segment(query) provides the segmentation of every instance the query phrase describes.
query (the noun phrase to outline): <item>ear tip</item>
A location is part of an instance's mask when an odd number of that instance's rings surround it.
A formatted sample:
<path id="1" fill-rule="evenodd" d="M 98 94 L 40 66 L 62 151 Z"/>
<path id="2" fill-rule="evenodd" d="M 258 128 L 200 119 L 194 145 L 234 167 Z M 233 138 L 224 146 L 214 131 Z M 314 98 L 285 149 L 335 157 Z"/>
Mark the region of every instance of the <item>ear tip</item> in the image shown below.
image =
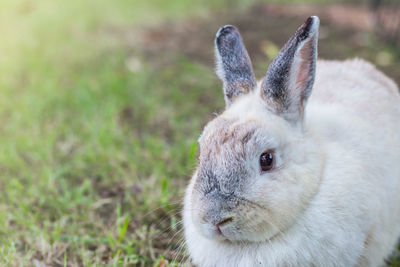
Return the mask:
<path id="1" fill-rule="evenodd" d="M 314 15 L 311 16 L 307 19 L 310 20 L 314 22 L 318 22 L 318 24 L 320 20 L 318 16 Z"/>
<path id="2" fill-rule="evenodd" d="M 216 39 L 220 39 L 219 38 L 228 34 L 232 32 L 237 31 L 236 27 L 232 25 L 226 25 L 222 27 L 217 31 L 216 35 Z"/>
<path id="3" fill-rule="evenodd" d="M 318 16 L 312 15 L 314 16 L 310 16 L 305 23 L 306 24 L 306 28 L 309 28 L 310 33 L 312 33 L 318 30 L 320 24 L 320 20 Z"/>

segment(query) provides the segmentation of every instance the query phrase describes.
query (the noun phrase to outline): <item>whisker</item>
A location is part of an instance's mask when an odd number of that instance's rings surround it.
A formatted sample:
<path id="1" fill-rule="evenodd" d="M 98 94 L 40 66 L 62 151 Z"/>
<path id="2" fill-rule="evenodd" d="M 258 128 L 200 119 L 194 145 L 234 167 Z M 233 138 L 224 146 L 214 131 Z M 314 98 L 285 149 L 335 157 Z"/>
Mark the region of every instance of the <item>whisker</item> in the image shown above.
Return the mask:
<path id="1" fill-rule="evenodd" d="M 180 255 L 181 251 L 186 244 L 186 240 L 182 239 L 182 241 L 181 241 L 179 246 L 176 252 L 174 253 L 176 253 L 173 259 L 173 261 L 174 263 L 179 255 Z"/>
<path id="2" fill-rule="evenodd" d="M 183 200 L 179 200 L 181 201 L 172 202 L 165 204 L 163 204 L 149 211 L 142 216 L 144 218 L 157 211 L 163 208 L 171 206 L 177 205 L 177 206 L 183 203 Z"/>

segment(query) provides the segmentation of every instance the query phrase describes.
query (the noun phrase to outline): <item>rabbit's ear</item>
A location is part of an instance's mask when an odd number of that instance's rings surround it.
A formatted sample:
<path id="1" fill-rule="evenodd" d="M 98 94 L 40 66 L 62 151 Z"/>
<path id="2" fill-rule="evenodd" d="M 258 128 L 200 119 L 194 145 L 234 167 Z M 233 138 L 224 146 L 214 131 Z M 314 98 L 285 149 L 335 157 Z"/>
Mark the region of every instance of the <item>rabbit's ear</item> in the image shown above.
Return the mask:
<path id="1" fill-rule="evenodd" d="M 253 71 L 250 59 L 239 32 L 234 26 L 227 25 L 221 28 L 220 28 L 216 35 L 215 43 L 215 47 L 217 70 L 217 75 L 223 82 L 224 95 L 226 104 L 228 107 L 238 95 L 244 94 L 255 88 L 257 83 Z"/>
<path id="2" fill-rule="evenodd" d="M 297 124 L 302 122 L 304 107 L 313 87 L 317 54 L 317 46 L 319 22 L 319 17 L 313 16 L 308 18 L 306 22 L 298 28 L 294 35 L 289 40 L 278 54 L 269 67 L 265 77 L 261 85 L 261 95 L 264 100 L 268 102 L 268 106 L 276 113 L 292 123 Z"/>

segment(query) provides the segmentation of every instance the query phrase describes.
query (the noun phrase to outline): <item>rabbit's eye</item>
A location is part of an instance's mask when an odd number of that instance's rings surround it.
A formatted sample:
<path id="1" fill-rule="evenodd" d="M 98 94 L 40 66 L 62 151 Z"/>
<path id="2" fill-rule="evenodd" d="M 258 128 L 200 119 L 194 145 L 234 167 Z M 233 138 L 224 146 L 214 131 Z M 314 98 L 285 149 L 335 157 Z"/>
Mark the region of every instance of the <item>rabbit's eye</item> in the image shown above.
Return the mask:
<path id="1" fill-rule="evenodd" d="M 270 152 L 265 152 L 262 154 L 261 154 L 259 162 L 260 162 L 260 166 L 262 171 L 270 171 L 274 166 L 274 157 L 273 152 L 269 151 Z"/>

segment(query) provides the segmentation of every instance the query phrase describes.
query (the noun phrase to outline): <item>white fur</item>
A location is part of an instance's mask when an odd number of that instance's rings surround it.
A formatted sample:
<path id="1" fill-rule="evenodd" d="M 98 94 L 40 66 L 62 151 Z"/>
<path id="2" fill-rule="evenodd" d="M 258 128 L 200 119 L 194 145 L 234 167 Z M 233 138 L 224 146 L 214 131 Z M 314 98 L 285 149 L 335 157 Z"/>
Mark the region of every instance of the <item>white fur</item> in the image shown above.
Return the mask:
<path id="1" fill-rule="evenodd" d="M 187 247 L 193 263 L 199 266 L 378 266 L 384 263 L 384 258 L 390 254 L 400 234 L 400 97 L 396 85 L 389 79 L 367 62 L 358 59 L 346 61 L 318 61 L 314 88 L 305 110 L 304 136 L 297 137 L 298 133 L 291 131 L 289 127 L 273 126 L 279 128 L 279 136 L 299 142 L 299 146 L 292 148 L 297 151 L 287 151 L 292 162 L 301 161 L 296 155 L 301 155 L 310 157 L 302 169 L 295 170 L 303 179 L 301 190 L 311 192 L 309 198 L 291 223 L 276 236 L 263 242 L 229 242 L 205 237 L 196 225 L 198 219 L 193 211 L 198 204 L 193 196 L 193 188 L 198 174 L 194 175 L 186 192 L 183 215 Z M 276 123 L 268 114 L 262 116 L 265 111 L 258 88 L 251 93 L 241 97 L 230 106 L 221 116 L 227 118 L 237 118 L 242 121 L 255 120 L 268 124 Z M 248 198 L 258 198 L 262 200 L 267 194 L 274 194 L 268 188 L 254 182 Z M 285 203 L 287 195 L 274 196 L 274 201 Z"/>

